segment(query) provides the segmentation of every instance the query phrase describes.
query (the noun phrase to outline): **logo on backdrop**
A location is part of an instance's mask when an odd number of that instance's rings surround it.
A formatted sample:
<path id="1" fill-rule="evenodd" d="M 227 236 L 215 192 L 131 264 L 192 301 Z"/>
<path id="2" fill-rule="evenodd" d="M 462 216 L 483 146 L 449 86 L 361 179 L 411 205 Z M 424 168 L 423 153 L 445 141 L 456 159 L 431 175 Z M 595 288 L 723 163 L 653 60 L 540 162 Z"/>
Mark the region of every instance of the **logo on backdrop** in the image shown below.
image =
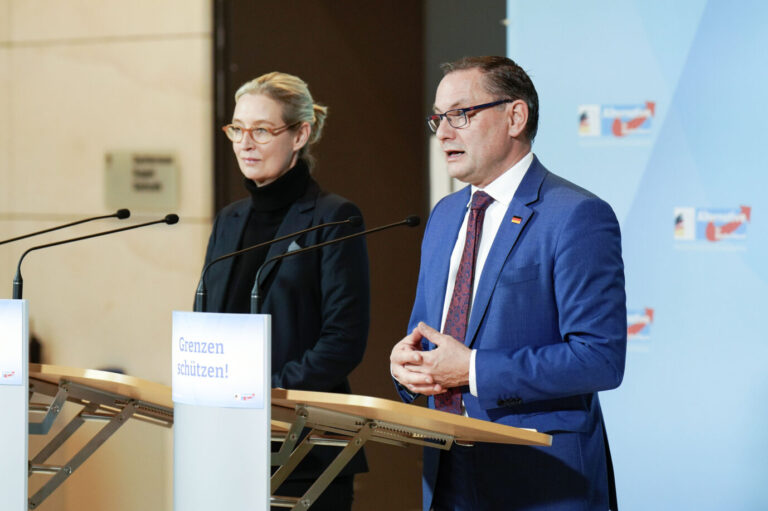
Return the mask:
<path id="1" fill-rule="evenodd" d="M 615 105 L 586 104 L 578 106 L 578 113 L 579 125 L 578 132 L 581 137 L 639 138 L 648 137 L 652 133 L 653 120 L 655 116 L 655 102 L 647 101 L 643 103 Z"/>
<path id="2" fill-rule="evenodd" d="M 650 340 L 650 334 L 651 324 L 653 323 L 654 309 L 650 308 L 646 308 L 642 309 L 627 310 L 627 337 L 628 341 L 646 341 Z"/>
<path id="3" fill-rule="evenodd" d="M 728 208 L 708 208 L 678 207 L 674 208 L 674 240 L 684 242 L 698 242 L 702 245 L 714 244 L 718 245 L 735 246 L 743 245 L 747 238 L 747 230 L 751 220 L 751 207 L 743 206 Z"/>

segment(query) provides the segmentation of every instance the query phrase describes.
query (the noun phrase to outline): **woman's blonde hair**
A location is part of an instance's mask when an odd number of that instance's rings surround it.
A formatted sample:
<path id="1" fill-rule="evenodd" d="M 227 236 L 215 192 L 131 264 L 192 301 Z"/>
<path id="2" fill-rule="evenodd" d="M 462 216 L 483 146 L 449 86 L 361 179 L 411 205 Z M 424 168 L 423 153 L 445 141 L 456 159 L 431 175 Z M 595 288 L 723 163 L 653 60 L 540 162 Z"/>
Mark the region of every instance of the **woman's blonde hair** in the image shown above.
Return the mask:
<path id="1" fill-rule="evenodd" d="M 263 94 L 282 104 L 282 113 L 283 121 L 288 125 L 300 122 L 306 122 L 310 124 L 311 130 L 308 142 L 299 150 L 299 156 L 312 168 L 314 160 L 309 151 L 309 146 L 317 142 L 320 138 L 327 114 L 327 107 L 315 104 L 306 82 L 296 76 L 279 72 L 271 72 L 260 76 L 242 85 L 235 94 L 236 103 L 244 94 Z"/>

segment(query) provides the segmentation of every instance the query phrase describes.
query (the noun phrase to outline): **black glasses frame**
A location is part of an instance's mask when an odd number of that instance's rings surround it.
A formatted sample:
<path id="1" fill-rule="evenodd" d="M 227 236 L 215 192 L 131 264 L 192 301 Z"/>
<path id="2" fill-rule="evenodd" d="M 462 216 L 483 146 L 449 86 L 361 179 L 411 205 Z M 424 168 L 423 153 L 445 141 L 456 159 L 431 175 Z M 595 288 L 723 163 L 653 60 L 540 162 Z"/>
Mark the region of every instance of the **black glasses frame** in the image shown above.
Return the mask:
<path id="1" fill-rule="evenodd" d="M 505 99 L 479 105 L 458 109 L 449 110 L 441 114 L 434 114 L 427 116 L 426 120 L 428 127 L 435 134 L 442 120 L 445 118 L 451 127 L 457 129 L 465 127 L 468 123 L 468 112 L 476 111 L 506 103 L 514 102 L 514 99 Z"/>

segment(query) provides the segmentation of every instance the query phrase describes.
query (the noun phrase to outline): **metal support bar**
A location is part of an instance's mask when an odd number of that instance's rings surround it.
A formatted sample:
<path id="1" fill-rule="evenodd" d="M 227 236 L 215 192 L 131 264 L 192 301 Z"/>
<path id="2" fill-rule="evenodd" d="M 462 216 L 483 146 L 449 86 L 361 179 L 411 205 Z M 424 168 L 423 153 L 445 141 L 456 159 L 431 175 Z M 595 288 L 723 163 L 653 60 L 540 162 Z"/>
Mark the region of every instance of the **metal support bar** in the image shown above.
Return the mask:
<path id="1" fill-rule="evenodd" d="M 453 436 L 404 425 L 369 419 L 351 414 L 305 405 L 297 405 L 295 410 L 281 407 L 272 407 L 272 420 L 291 423 L 291 427 L 279 452 L 272 454 L 272 465 L 282 465 L 271 477 L 271 506 L 282 507 L 303 511 L 309 508 L 367 441 L 375 441 L 399 446 L 418 445 L 447 450 L 451 448 L 455 440 Z M 275 496 L 274 494 L 308 453 L 314 445 L 331 445 L 345 447 L 301 498 Z M 285 454 L 296 440 L 290 436 L 299 434 L 305 426 L 313 428 L 286 460 Z M 347 438 L 328 438 L 325 433 L 335 434 Z"/>
<path id="2" fill-rule="evenodd" d="M 454 436 L 378 420 L 369 420 L 358 416 L 311 406 L 307 406 L 307 424 L 312 427 L 333 433 L 351 436 L 360 430 L 365 423 L 373 422 L 377 425 L 371 440 L 398 445 L 409 444 L 426 446 L 449 450 L 454 440 Z"/>
<path id="3" fill-rule="evenodd" d="M 59 386 L 56 395 L 50 405 L 48 405 L 47 413 L 40 422 L 29 422 L 28 431 L 30 435 L 44 435 L 48 434 L 55 420 L 66 402 L 69 391 L 68 385 L 64 384 Z"/>
<path id="4" fill-rule="evenodd" d="M 296 467 L 299 463 L 309 452 L 313 446 L 309 440 L 313 433 L 317 432 L 313 429 L 296 448 L 291 454 L 284 464 L 276 471 L 272 475 L 270 493 L 272 496 L 282 483 L 283 483 Z"/>
<path id="5" fill-rule="evenodd" d="M 114 418 L 115 414 L 108 414 L 96 412 L 95 413 L 85 414 L 81 414 L 82 418 L 87 421 L 95 421 L 108 422 Z"/>
<path id="6" fill-rule="evenodd" d="M 30 413 L 34 412 L 39 413 L 47 413 L 50 407 L 50 404 L 42 403 L 31 403 L 30 401 L 29 406 L 29 411 Z"/>
<path id="7" fill-rule="evenodd" d="M 52 465 L 30 465 L 29 470 L 30 473 L 49 474 L 55 474 L 64 469 L 64 466 Z"/>
<path id="8" fill-rule="evenodd" d="M 309 438 L 309 442 L 314 446 L 325 446 L 338 447 L 342 448 L 347 446 L 349 444 L 350 440 L 338 438 L 329 438 L 321 436 L 313 436 Z"/>
<path id="9" fill-rule="evenodd" d="M 308 439 L 314 445 L 321 446 L 344 447 L 350 442 L 347 439 L 324 436 L 313 436 Z M 281 443 L 286 441 L 286 437 L 282 435 L 271 434 L 271 442 L 279 442 Z M 398 444 L 403 446 L 407 445 L 402 442 L 394 442 L 393 440 L 392 444 Z M 280 464 L 272 464 L 276 466 Z"/>
<path id="10" fill-rule="evenodd" d="M 293 424 L 289 430 L 283 443 L 283 444 L 277 453 L 271 453 L 271 466 L 283 465 L 290 456 L 291 452 L 298 441 L 306 423 L 306 416 L 307 414 L 303 407 L 297 407 Z"/>
<path id="11" fill-rule="evenodd" d="M 89 386 L 85 384 L 62 379 L 58 384 L 33 378 L 29 378 L 29 410 L 34 413 L 47 413 L 42 422 L 29 424 L 30 434 L 47 434 L 67 401 L 83 407 L 77 415 L 43 447 L 29 463 L 29 476 L 36 474 L 48 474 L 52 476 L 43 487 L 28 500 L 28 509 L 35 509 L 54 491 L 121 426 L 130 418 L 169 428 L 173 426 L 173 409 L 143 401 L 132 400 L 128 397 Z M 108 422 L 70 460 L 66 465 L 59 466 L 44 464 L 65 442 L 71 438 L 86 421 L 95 421 Z M 53 398 L 51 404 L 31 403 L 35 393 Z"/>
<path id="12" fill-rule="evenodd" d="M 300 499 L 297 497 L 292 497 L 282 496 L 284 497 L 276 496 L 272 496 L 270 499 L 270 506 L 274 507 L 293 508 Z"/>
<path id="13" fill-rule="evenodd" d="M 365 418 L 341 412 L 334 411 L 311 406 L 306 406 L 307 414 L 307 421 L 310 426 L 315 428 L 348 436 L 352 436 L 359 432 L 362 427 L 369 421 Z"/>
<path id="14" fill-rule="evenodd" d="M 376 420 L 377 427 L 374 434 L 372 440 L 384 443 L 392 443 L 401 445 L 407 444 L 424 446 L 446 450 L 449 450 L 454 442 L 454 437 L 450 435 L 432 432 L 413 427 L 405 427 L 397 424 Z"/>
<path id="15" fill-rule="evenodd" d="M 376 427 L 376 422 L 370 421 L 351 439 L 349 443 L 337 456 L 293 507 L 293 511 L 301 511 L 309 509 L 312 504 L 317 500 L 322 493 L 341 471 L 351 459 L 363 446 L 372 435 Z"/>
<path id="16" fill-rule="evenodd" d="M 68 389 L 67 401 L 85 406 L 95 402 L 101 408 L 109 413 L 117 413 L 125 407 L 130 399 L 125 396 L 90 387 L 81 383 L 63 380 L 57 385 L 52 383 L 30 378 L 30 400 L 32 392 L 53 397 L 57 395 L 60 386 L 66 385 Z M 148 422 L 170 428 L 173 423 L 173 409 L 141 401 L 137 401 L 133 419 Z"/>
<path id="17" fill-rule="evenodd" d="M 30 389 L 29 398 L 30 402 L 35 393 L 48 396 L 53 397 L 57 394 L 59 386 L 64 383 L 56 384 L 39 380 L 35 380 L 30 377 L 29 385 Z"/>
<path id="18" fill-rule="evenodd" d="M 145 415 L 145 408 L 142 404 L 138 404 L 136 412 L 132 418 L 132 420 L 144 422 L 150 424 L 157 426 L 168 428 L 172 428 L 173 424 L 173 417 L 172 413 L 162 418 L 158 417 L 155 415 Z"/>
<path id="19" fill-rule="evenodd" d="M 35 509 L 60 485 L 99 447 L 113 434 L 135 413 L 136 407 L 136 400 L 130 400 L 121 411 L 92 438 L 75 456 L 42 487 L 36 494 L 29 498 L 28 505 L 29 509 Z"/>
<path id="20" fill-rule="evenodd" d="M 32 464 L 42 464 L 68 440 L 85 422 L 81 416 L 85 413 L 90 413 L 99 407 L 97 404 L 90 404 L 74 417 L 70 421 L 59 433 L 46 444 L 30 462 Z"/>

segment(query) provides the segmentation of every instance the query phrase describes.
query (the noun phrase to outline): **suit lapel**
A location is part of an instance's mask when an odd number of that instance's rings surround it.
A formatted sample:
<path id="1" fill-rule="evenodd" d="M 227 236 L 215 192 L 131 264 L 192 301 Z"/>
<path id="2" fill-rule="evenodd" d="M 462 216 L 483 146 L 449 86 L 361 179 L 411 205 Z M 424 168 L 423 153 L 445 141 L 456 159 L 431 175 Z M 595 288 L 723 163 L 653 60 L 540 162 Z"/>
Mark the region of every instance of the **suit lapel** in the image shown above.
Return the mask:
<path id="1" fill-rule="evenodd" d="M 520 235 L 528 224 L 535 211 L 528 206 L 539 199 L 539 192 L 544 179 L 548 172 L 535 157 L 519 186 L 510 204 L 493 242 L 491 249 L 484 265 L 473 303 L 466 335 L 469 347 L 473 345 L 480 324 L 484 316 L 494 289 L 499 278 L 503 267 L 516 243 Z"/>
<path id="2" fill-rule="evenodd" d="M 221 237 L 216 244 L 216 251 L 213 255 L 214 258 L 237 251 L 240 240 L 247 221 L 251 201 L 244 201 L 219 221 L 223 224 L 216 228 Z M 231 272 L 235 258 L 231 257 L 214 264 L 207 278 L 208 282 L 217 282 L 221 285 L 209 285 L 210 293 L 209 304 L 219 304 L 223 307 L 225 290 L 227 289 Z"/>

